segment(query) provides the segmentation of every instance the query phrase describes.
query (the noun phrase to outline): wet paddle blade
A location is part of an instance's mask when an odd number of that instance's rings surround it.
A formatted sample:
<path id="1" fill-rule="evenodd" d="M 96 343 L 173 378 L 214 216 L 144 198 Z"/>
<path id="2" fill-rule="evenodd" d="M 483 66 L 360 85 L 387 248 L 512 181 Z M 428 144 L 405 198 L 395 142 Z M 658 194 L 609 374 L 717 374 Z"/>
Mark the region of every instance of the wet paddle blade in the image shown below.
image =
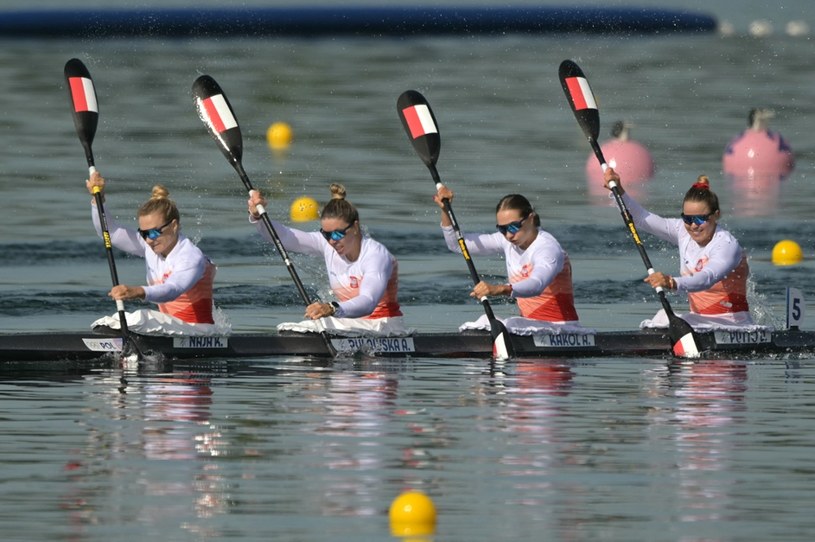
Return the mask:
<path id="1" fill-rule="evenodd" d="M 596 141 L 599 135 L 600 125 L 599 112 L 595 98 L 590 86 L 581 68 L 574 62 L 570 60 L 564 60 L 559 67 L 559 76 L 561 84 L 571 108 L 583 132 L 588 139 Z"/>
<path id="2" fill-rule="evenodd" d="M 429 104 L 422 94 L 414 90 L 409 90 L 402 93 L 397 100 L 397 112 L 407 135 L 411 142 L 417 154 L 428 167 L 436 165 L 440 151 L 440 136 L 435 117 Z"/>
<path id="3" fill-rule="evenodd" d="M 673 354 L 678 357 L 694 359 L 701 357 L 701 349 L 694 332 L 691 326 L 683 319 L 673 314 L 669 314 L 669 334 L 673 343 Z"/>
<path id="4" fill-rule="evenodd" d="M 509 337 L 509 333 L 503 323 L 496 319 L 490 320 L 491 329 L 491 333 L 493 341 L 493 357 L 495 360 L 502 361 L 508 360 L 515 356 L 511 341 Z"/>
<path id="5" fill-rule="evenodd" d="M 89 72 L 85 66 L 80 60 L 73 58 L 68 61 L 64 68 L 64 74 L 68 88 L 72 109 L 72 116 L 79 139 L 85 151 L 87 161 L 89 166 L 93 166 L 94 162 L 91 147 L 97 128 L 99 115 L 97 97 L 94 84 Z"/>
<path id="6" fill-rule="evenodd" d="M 202 75 L 195 80 L 192 87 L 193 98 L 197 113 L 227 159 L 234 166 L 242 161 L 242 138 L 240 128 L 230 103 L 217 82 L 211 77 L 207 75 Z"/>

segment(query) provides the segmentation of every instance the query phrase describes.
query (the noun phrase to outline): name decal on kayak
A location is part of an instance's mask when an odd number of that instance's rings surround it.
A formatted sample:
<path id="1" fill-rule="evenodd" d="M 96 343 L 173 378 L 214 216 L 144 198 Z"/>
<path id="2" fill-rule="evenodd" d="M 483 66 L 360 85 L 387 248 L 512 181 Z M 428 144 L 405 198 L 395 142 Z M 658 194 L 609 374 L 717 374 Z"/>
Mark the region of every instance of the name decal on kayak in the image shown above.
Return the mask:
<path id="1" fill-rule="evenodd" d="M 91 338 L 83 338 L 82 341 L 89 350 L 103 352 L 122 352 L 122 338 L 111 338 L 107 339 Z"/>
<path id="2" fill-rule="evenodd" d="M 591 347 L 595 346 L 595 334 L 571 333 L 561 333 L 559 334 L 554 334 L 534 335 L 533 339 L 535 346 L 547 348 L 556 347 Z"/>
<path id="3" fill-rule="evenodd" d="M 228 348 L 228 339 L 225 337 L 201 336 L 190 336 L 188 337 L 177 337 L 173 339 L 173 347 L 181 349 L 187 349 L 200 348 L 205 349 Z"/>
<path id="4" fill-rule="evenodd" d="M 360 351 L 369 352 L 379 352 L 404 353 L 415 352 L 413 339 L 409 337 L 392 338 L 357 337 L 359 338 L 352 338 L 332 339 L 332 343 L 338 352 L 356 352 Z"/>
<path id="5" fill-rule="evenodd" d="M 714 332 L 715 340 L 717 344 L 762 344 L 771 342 L 771 333 L 766 330 L 744 331 L 729 331 L 719 330 Z"/>

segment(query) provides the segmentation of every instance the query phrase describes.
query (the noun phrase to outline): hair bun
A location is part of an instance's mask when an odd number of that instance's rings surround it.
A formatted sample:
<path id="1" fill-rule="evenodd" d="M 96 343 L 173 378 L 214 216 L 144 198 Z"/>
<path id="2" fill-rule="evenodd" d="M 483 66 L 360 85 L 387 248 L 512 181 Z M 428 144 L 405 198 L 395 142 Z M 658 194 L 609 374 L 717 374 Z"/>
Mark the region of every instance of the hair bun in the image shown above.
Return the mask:
<path id="1" fill-rule="evenodd" d="M 700 175 L 697 180 L 692 186 L 692 188 L 702 190 L 710 190 L 710 185 L 709 178 L 705 175 Z"/>
<path id="2" fill-rule="evenodd" d="M 155 185 L 152 190 L 151 195 L 151 199 L 169 199 L 169 191 L 162 185 Z"/>
<path id="3" fill-rule="evenodd" d="M 346 199 L 346 191 L 345 187 L 341 184 L 337 183 L 333 183 L 330 185 L 331 199 L 338 199 L 342 200 Z"/>

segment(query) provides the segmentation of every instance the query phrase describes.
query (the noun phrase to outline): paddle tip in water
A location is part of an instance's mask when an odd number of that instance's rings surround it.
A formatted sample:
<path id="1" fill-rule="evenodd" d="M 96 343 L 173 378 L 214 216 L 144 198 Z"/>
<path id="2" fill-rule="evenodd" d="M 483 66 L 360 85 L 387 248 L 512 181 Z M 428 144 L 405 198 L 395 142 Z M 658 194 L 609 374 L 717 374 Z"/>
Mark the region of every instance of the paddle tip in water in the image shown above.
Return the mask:
<path id="1" fill-rule="evenodd" d="M 673 352 L 675 356 L 690 359 L 695 359 L 701 357 L 701 353 L 693 333 L 692 332 L 684 335 L 677 341 L 673 344 Z"/>

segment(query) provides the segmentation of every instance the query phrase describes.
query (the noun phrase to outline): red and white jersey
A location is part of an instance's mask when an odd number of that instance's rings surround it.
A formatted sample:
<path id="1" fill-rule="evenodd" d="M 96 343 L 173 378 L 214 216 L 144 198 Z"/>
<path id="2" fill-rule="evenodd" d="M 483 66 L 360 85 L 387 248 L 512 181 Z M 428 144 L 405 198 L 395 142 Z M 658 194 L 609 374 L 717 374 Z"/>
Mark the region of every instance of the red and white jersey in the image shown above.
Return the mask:
<path id="1" fill-rule="evenodd" d="M 380 243 L 366 236 L 362 237 L 360 253 L 356 261 L 350 261 L 338 254 L 319 232 L 307 232 L 286 226 L 276 221 L 271 221 L 285 250 L 304 254 L 323 255 L 329 278 L 329 285 L 341 305 L 334 315 L 341 318 L 359 318 L 374 319 L 388 317 L 402 316 L 398 299 L 398 264 L 396 258 Z M 257 229 L 264 238 L 271 242 L 271 236 L 261 221 L 257 221 Z"/>
<path id="2" fill-rule="evenodd" d="M 516 299 L 521 315 L 526 318 L 551 322 L 578 322 L 578 315 L 574 305 L 574 301 L 571 266 L 568 256 L 554 236 L 539 228 L 537 237 L 526 250 L 522 250 L 506 240 L 505 236 L 499 232 L 488 234 L 465 234 L 464 238 L 468 251 L 473 255 L 504 254 L 508 278 L 512 288 L 512 297 Z M 454 227 L 442 227 L 448 248 L 452 251 L 461 253 Z"/>
<path id="3" fill-rule="evenodd" d="M 623 197 L 637 227 L 673 244 L 678 245 L 680 258 L 680 276 L 675 278 L 677 289 L 688 293 L 691 312 L 706 315 L 714 315 L 749 311 L 747 296 L 747 281 L 749 274 L 749 268 L 745 252 L 732 234 L 718 225 L 711 241 L 705 246 L 698 245 L 689 235 L 681 219 L 666 219 L 646 210 L 626 194 Z"/>
<path id="4" fill-rule="evenodd" d="M 183 235 L 179 234 L 177 244 L 166 258 L 154 252 L 141 237 L 136 229 L 127 228 L 115 221 L 108 219 L 108 226 L 112 245 L 121 250 L 145 259 L 147 284 L 144 288 L 146 301 L 157 303 L 161 312 L 189 323 L 214 323 L 212 310 L 213 304 L 213 286 L 216 267 L 195 244 Z M 93 223 L 97 232 L 101 237 L 101 227 L 95 206 L 92 211 Z"/>

